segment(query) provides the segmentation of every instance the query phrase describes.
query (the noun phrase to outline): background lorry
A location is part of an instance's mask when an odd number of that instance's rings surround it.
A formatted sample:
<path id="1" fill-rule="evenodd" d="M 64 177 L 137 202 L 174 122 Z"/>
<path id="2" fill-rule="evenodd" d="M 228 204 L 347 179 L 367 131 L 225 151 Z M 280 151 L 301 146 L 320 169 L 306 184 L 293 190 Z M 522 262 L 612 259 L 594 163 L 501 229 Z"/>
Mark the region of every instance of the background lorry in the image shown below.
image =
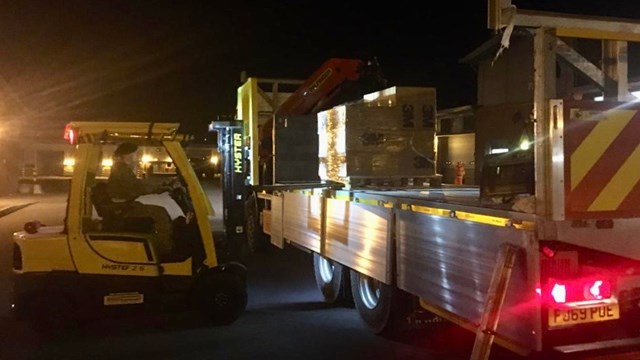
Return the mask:
<path id="1" fill-rule="evenodd" d="M 215 220 L 211 205 L 181 145 L 186 136 L 178 133 L 178 124 L 168 123 L 102 122 L 71 122 L 66 127 L 67 139 L 77 147 L 64 224 L 44 226 L 35 221 L 25 224 L 25 230 L 14 233 L 13 262 L 14 283 L 13 302 L 17 315 L 28 319 L 33 327 L 49 334 L 55 334 L 71 325 L 107 316 L 141 314 L 150 311 L 165 311 L 169 309 L 191 310 L 197 312 L 200 318 L 212 324 L 227 324 L 233 322 L 243 313 L 247 303 L 246 271 L 223 238 L 213 236 L 211 223 Z M 167 220 L 171 222 L 173 246 L 168 254 L 159 254 L 156 248 L 156 234 L 152 218 L 123 216 L 129 202 L 116 203 L 106 191 L 106 178 L 103 169 L 106 153 L 110 154 L 117 145 L 126 141 L 138 144 L 138 155 L 151 154 L 162 159 L 170 158 L 174 171 L 150 171 L 142 161 L 138 165 L 138 176 L 147 176 L 148 181 L 166 182 L 168 176 L 178 179 L 183 186 L 175 188 L 170 199 L 136 199 L 144 203 L 159 205 L 167 210 Z"/>
<path id="2" fill-rule="evenodd" d="M 262 248 L 260 227 L 276 247 L 292 246 L 314 253 L 314 267 L 319 288 L 327 301 L 352 300 L 365 323 L 376 333 L 392 333 L 408 322 L 432 327 L 434 315 L 476 333 L 472 359 L 487 358 L 494 342 L 520 355 L 537 355 L 551 352 L 569 355 L 625 353 L 632 359 L 640 344 L 638 299 L 640 254 L 634 238 L 639 228 L 637 153 L 640 146 L 634 130 L 640 123 L 637 105 L 629 101 L 627 41 L 639 41 L 640 23 L 628 20 L 561 15 L 515 9 L 508 1 L 489 1 L 489 27 L 502 34 L 473 53 L 479 60 L 479 105 L 475 114 L 475 163 L 478 186 L 440 185 L 436 173 L 425 172 L 428 181 L 404 177 L 358 181 L 349 177 L 303 177 L 279 182 L 277 169 L 272 183 L 259 176 L 256 135 L 260 116 L 278 115 L 277 103 L 268 100 L 271 95 L 258 89 L 259 79 L 249 78 L 238 90 L 238 123 L 233 124 L 238 132 L 222 161 L 248 160 L 248 171 L 235 173 L 239 180 L 234 199 L 242 199 L 246 208 L 246 234 L 254 250 Z M 317 135 L 324 119 L 334 115 L 344 136 L 351 123 L 340 114 L 356 107 L 381 106 L 374 100 L 354 98 L 349 102 L 323 110 L 302 125 L 291 118 L 275 116 L 272 143 L 275 169 L 279 166 L 278 146 L 286 146 L 288 127 L 307 126 L 306 137 Z M 385 146 L 386 129 L 373 127 L 360 141 Z M 605 102 L 592 101 L 574 85 L 585 78 L 591 88 L 604 94 Z M 320 161 L 310 148 L 301 144 L 295 154 L 307 154 L 306 160 L 319 165 Z M 580 53 L 584 41 L 598 45 L 598 57 Z M 412 114 L 424 127 L 435 126 L 425 111 Z M 400 96 L 390 100 L 390 107 L 407 109 Z M 334 150 L 339 141 L 327 140 L 317 144 Z M 491 154 L 491 148 L 507 148 L 507 153 Z M 385 95 L 390 88 L 382 88 L 372 97 Z M 259 107 L 260 103 L 272 105 L 269 112 Z M 435 106 L 435 100 L 424 99 L 424 104 Z"/>

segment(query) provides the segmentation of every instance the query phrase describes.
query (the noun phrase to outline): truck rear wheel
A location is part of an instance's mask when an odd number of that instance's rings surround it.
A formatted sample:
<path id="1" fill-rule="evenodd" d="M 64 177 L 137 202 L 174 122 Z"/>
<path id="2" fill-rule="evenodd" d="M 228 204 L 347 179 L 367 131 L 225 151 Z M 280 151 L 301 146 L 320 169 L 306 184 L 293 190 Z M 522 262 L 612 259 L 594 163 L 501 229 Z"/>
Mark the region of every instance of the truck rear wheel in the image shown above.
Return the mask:
<path id="1" fill-rule="evenodd" d="M 391 337 L 395 335 L 402 330 L 402 322 L 409 310 L 406 305 L 406 301 L 403 301 L 403 292 L 396 288 L 353 270 L 352 269 L 350 278 L 354 304 L 365 324 L 376 334 Z"/>
<path id="2" fill-rule="evenodd" d="M 349 269 L 340 264 L 328 259 L 315 252 L 313 256 L 314 268 L 314 272 L 316 283 L 323 295 L 325 302 L 332 304 L 351 306 L 353 305 L 353 298 L 351 293 Z"/>
<path id="3" fill-rule="evenodd" d="M 191 305 L 194 310 L 201 315 L 207 323 L 215 325 L 227 325 L 235 321 L 242 315 L 246 308 L 247 302 L 246 281 L 239 274 L 229 271 L 210 271 L 201 276 L 198 280 L 192 293 Z"/>

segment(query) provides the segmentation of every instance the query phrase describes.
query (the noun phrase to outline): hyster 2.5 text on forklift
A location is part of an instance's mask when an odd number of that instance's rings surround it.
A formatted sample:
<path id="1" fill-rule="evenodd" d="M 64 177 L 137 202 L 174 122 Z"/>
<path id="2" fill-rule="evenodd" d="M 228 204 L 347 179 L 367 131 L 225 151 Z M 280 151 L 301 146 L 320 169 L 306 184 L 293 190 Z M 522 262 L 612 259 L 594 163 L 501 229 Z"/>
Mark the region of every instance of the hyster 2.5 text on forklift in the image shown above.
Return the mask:
<path id="1" fill-rule="evenodd" d="M 72 122 L 67 125 L 64 136 L 76 146 L 75 166 L 70 184 L 65 222 L 57 226 L 38 226 L 36 222 L 27 224 L 24 231 L 14 233 L 13 267 L 14 279 L 14 307 L 18 316 L 26 317 L 36 329 L 49 333 L 68 328 L 71 324 L 101 317 L 177 308 L 197 311 L 198 317 L 214 324 L 230 324 L 243 313 L 247 303 L 246 282 L 246 269 L 231 256 L 221 259 L 228 251 L 229 243 L 220 251 L 222 239 L 214 239 L 212 231 L 213 209 L 181 145 L 186 136 L 178 133 L 178 123 L 99 122 Z M 174 200 L 173 207 L 165 206 L 172 230 L 172 251 L 161 255 L 154 246 L 157 236 L 154 225 L 150 218 L 121 216 L 129 204 L 116 202 L 109 197 L 104 185 L 108 177 L 110 159 L 103 158 L 103 154 L 112 152 L 115 147 L 125 141 L 138 145 L 138 151 L 163 161 L 171 161 L 177 170 L 171 176 L 180 183 L 165 200 Z M 137 176 L 147 176 L 149 181 L 166 182 L 167 173 L 155 179 L 154 174 L 138 165 Z"/>
<path id="2" fill-rule="evenodd" d="M 510 1 L 493 0 L 489 2 L 489 27 L 502 32 L 472 54 L 479 60 L 479 102 L 475 117 L 475 164 L 481 171 L 478 185 L 439 184 L 433 168 L 434 144 L 435 120 L 435 88 L 383 88 L 351 102 L 308 113 L 306 119 L 289 116 L 278 117 L 281 98 L 259 86 L 262 79 L 250 78 L 238 88 L 238 119 L 243 120 L 244 134 L 237 134 L 235 157 L 248 150 L 247 237 L 252 249 L 259 249 L 263 231 L 276 247 L 292 246 L 313 253 L 317 284 L 327 302 L 351 299 L 364 322 L 377 334 L 391 334 L 406 325 L 423 325 L 437 332 L 442 319 L 477 334 L 470 358 L 487 360 L 493 343 L 524 356 L 564 355 L 570 358 L 637 359 L 640 346 L 640 248 L 637 237 L 640 232 L 640 140 L 640 107 L 629 99 L 627 42 L 640 42 L 640 22 L 632 20 L 557 14 L 516 9 Z M 259 154 L 258 131 L 266 117 L 274 116 L 268 152 Z M 297 92 L 303 96 L 320 95 L 316 91 L 327 77 L 314 75 Z M 588 88 L 605 96 L 600 103 L 579 90 L 577 79 L 588 81 Z M 273 164 L 272 177 L 265 177 L 258 171 L 264 159 Z M 598 47 L 595 56 L 589 49 Z"/>

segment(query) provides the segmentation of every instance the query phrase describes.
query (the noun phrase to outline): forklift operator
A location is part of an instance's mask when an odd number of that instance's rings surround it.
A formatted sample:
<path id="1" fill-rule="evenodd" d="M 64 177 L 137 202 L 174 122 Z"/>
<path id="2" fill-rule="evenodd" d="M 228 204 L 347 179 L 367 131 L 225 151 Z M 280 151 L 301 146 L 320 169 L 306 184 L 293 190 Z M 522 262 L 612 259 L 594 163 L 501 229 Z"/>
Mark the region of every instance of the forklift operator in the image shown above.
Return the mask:
<path id="1" fill-rule="evenodd" d="M 172 220 L 164 206 L 145 204 L 135 200 L 140 196 L 154 193 L 158 194 L 172 190 L 171 186 L 153 184 L 147 180 L 136 178 L 135 167 L 138 161 L 136 152 L 138 148 L 136 144 L 126 142 L 119 145 L 113 153 L 113 164 L 107 184 L 107 191 L 112 200 L 117 203 L 123 203 L 123 211 L 121 215 L 123 218 L 132 217 L 149 217 L 153 219 L 156 232 L 157 241 L 154 247 L 158 256 L 162 258 L 170 254 L 173 250 L 172 231 Z"/>

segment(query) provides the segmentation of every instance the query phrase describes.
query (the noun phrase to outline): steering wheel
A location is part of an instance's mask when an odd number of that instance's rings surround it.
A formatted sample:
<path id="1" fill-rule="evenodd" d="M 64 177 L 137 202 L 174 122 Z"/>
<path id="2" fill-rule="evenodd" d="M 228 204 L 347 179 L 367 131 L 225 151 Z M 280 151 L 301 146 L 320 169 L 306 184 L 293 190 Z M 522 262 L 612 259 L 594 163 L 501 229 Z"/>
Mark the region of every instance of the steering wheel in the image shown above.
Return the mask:
<path id="1" fill-rule="evenodd" d="M 170 196 L 176 203 L 181 209 L 185 215 L 190 212 L 194 212 L 193 206 L 188 195 L 186 187 L 180 185 L 173 188 L 169 193 Z"/>

